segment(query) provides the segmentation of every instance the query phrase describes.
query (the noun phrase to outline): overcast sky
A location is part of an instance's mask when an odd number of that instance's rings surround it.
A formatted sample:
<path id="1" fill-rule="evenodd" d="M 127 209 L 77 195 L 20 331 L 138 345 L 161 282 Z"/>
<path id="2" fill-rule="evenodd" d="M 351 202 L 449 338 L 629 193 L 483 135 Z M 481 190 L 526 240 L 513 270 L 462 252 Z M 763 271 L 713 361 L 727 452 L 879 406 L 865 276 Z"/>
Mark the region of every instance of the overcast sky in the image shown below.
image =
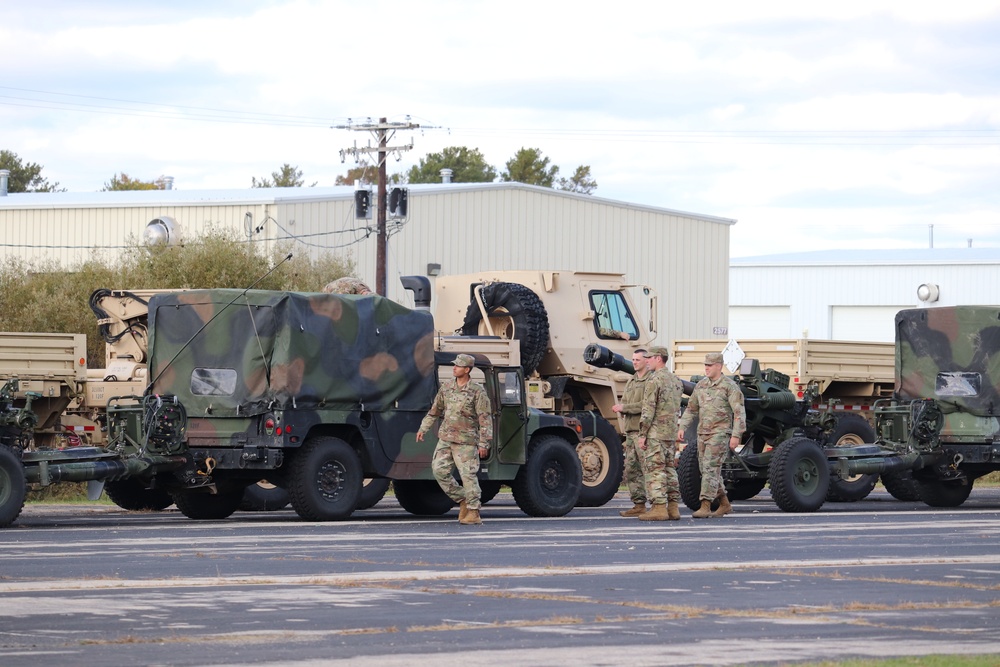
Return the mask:
<path id="1" fill-rule="evenodd" d="M 874 0 L 832 2 L 564 2 L 213 0 L 145 3 L 108 0 L 3 3 L 0 17 L 3 73 L 0 77 L 0 146 L 44 167 L 43 176 L 74 192 L 98 191 L 118 172 L 147 181 L 170 174 L 177 189 L 242 188 L 288 163 L 300 167 L 307 182 L 330 185 L 354 163 L 341 164 L 339 149 L 368 142 L 369 135 L 330 127 L 383 117 L 422 124 L 421 130 L 397 134 L 393 144 L 414 143 L 388 171 L 404 171 L 426 154 L 451 146 L 478 148 L 499 171 L 520 147 L 538 147 L 568 177 L 578 165 L 589 165 L 598 185 L 595 196 L 733 219 L 732 257 L 835 248 L 928 248 L 933 233 L 934 247 L 1000 246 L 1000 1 L 909 2 Z"/>

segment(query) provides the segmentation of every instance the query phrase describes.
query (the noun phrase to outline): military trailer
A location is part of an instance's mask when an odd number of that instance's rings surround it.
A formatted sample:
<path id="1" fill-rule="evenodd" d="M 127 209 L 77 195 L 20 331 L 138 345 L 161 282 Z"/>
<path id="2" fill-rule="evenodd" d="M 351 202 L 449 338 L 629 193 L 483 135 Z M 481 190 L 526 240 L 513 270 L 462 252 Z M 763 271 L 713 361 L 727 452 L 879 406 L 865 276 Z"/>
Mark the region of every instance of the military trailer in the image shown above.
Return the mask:
<path id="1" fill-rule="evenodd" d="M 148 303 L 149 389 L 141 396 L 110 397 L 108 404 L 108 444 L 103 447 L 79 447 L 42 453 L 5 471 L 15 482 L 0 490 L 0 516 L 16 517 L 24 500 L 24 481 L 42 486 L 60 481 L 103 482 L 119 503 L 153 506 L 171 502 L 192 519 L 222 519 L 238 509 L 246 487 L 264 478 L 288 491 L 293 508 L 303 519 L 321 521 L 347 518 L 355 510 L 365 477 L 393 479 L 399 504 L 414 514 L 442 514 L 454 505 L 433 480 L 430 465 L 436 434 L 418 443 L 414 436 L 438 389 L 440 368 L 449 366 L 459 352 L 471 353 L 494 408 L 495 445 L 479 472 L 486 488 L 509 483 L 518 506 L 530 516 L 561 516 L 576 506 L 583 474 L 575 451 L 582 425 L 575 419 L 542 413 L 527 406 L 522 367 L 495 363 L 473 346 L 452 352 L 435 351 L 433 320 L 427 311 L 408 309 L 384 298 L 246 290 L 195 290 L 151 296 Z"/>

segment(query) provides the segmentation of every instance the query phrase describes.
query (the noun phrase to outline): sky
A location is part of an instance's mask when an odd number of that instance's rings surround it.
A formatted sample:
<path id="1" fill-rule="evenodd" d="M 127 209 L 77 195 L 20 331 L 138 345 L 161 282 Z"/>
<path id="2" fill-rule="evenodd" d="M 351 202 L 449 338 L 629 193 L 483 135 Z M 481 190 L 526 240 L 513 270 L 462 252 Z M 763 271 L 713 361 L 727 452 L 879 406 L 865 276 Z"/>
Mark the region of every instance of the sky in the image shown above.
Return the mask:
<path id="1" fill-rule="evenodd" d="M 73 192 L 97 192 L 119 172 L 145 181 L 172 175 L 175 189 L 244 188 L 288 163 L 300 169 L 307 184 L 330 185 L 356 163 L 341 160 L 340 149 L 369 145 L 370 133 L 338 128 L 384 118 L 421 127 L 396 133 L 389 145 L 414 145 L 388 161 L 388 173 L 404 172 L 428 154 L 450 146 L 476 147 L 499 172 L 520 148 L 538 148 L 568 178 L 579 165 L 589 165 L 598 197 L 737 220 L 729 240 L 731 257 L 819 250 L 1000 247 L 1000 1 L 906 2 L 880 0 L 719 2 L 461 1 L 180 0 L 144 3 L 114 0 L 38 0 L 0 5 L 0 147 L 43 166 L 42 176 Z"/>

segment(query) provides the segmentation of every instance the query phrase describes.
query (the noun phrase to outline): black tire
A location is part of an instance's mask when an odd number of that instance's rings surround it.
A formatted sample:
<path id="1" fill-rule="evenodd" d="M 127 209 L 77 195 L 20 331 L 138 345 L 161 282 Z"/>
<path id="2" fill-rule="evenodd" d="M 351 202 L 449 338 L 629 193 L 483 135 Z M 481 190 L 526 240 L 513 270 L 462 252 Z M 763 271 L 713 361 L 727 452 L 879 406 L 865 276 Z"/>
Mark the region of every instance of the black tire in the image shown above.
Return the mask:
<path id="1" fill-rule="evenodd" d="M 872 444 L 875 440 L 875 433 L 869 423 L 862 416 L 851 414 L 840 415 L 837 420 L 834 428 L 827 437 L 827 447 L 848 447 L 863 444 Z M 859 474 L 845 480 L 838 475 L 832 473 L 826 500 L 834 502 L 855 502 L 866 498 L 872 491 L 878 480 L 878 474 Z"/>
<path id="2" fill-rule="evenodd" d="M 393 486 L 396 498 L 402 508 L 410 514 L 421 516 L 441 516 L 456 506 L 453 500 L 445 494 L 436 480 L 393 480 Z"/>
<path id="3" fill-rule="evenodd" d="M 123 509 L 133 511 L 161 511 L 175 502 L 169 492 L 159 488 L 148 489 L 144 484 L 134 479 L 125 479 L 116 481 L 110 481 L 105 484 L 104 490 L 110 500 Z"/>
<path id="4" fill-rule="evenodd" d="M 362 487 L 358 503 L 356 509 L 361 510 L 370 509 L 380 502 L 387 492 L 391 482 L 391 480 L 383 478 L 364 478 Z"/>
<path id="5" fill-rule="evenodd" d="M 619 489 L 622 481 L 624 464 L 624 452 L 621 438 L 610 422 L 594 413 L 584 412 L 567 415 L 579 417 L 583 430 L 583 440 L 576 448 L 583 472 L 583 483 L 577 503 L 577 507 L 601 507 L 612 499 Z"/>
<path id="6" fill-rule="evenodd" d="M 913 477 L 912 470 L 901 470 L 901 471 L 890 473 L 883 473 L 881 476 L 881 481 L 887 492 L 898 500 L 913 502 L 921 500 L 918 482 Z"/>
<path id="7" fill-rule="evenodd" d="M 829 464 L 822 448 L 813 440 L 803 437 L 792 437 L 779 445 L 774 451 L 769 467 L 768 473 L 771 495 L 778 507 L 787 512 L 811 512 L 820 508 L 826 499 L 830 480 Z"/>
<path id="8" fill-rule="evenodd" d="M 349 517 L 357 506 L 362 486 L 362 467 L 357 453 L 343 440 L 328 435 L 308 438 L 292 459 L 288 474 L 288 488 L 292 507 L 302 519 L 314 521 L 342 520 Z"/>
<path id="9" fill-rule="evenodd" d="M 697 444 L 689 442 L 682 451 L 678 460 L 677 469 L 681 498 L 685 505 L 693 511 L 700 509 L 701 477 L 697 451 Z"/>
<path id="10" fill-rule="evenodd" d="M 249 485 L 245 490 L 239 509 L 243 511 L 270 511 L 281 510 L 288 506 L 290 499 L 288 491 L 265 480 Z"/>
<path id="11" fill-rule="evenodd" d="M 549 325 L 546 310 L 541 300 L 532 290 L 520 284 L 499 282 L 485 285 L 481 292 L 484 304 L 495 334 L 501 338 L 519 340 L 521 363 L 527 375 L 535 371 L 547 352 L 549 341 Z M 463 335 L 488 335 L 478 303 L 473 299 L 468 308 L 461 331 Z"/>
<path id="12" fill-rule="evenodd" d="M 958 481 L 924 480 L 916 480 L 920 499 L 929 506 L 947 508 L 960 506 L 967 500 L 973 487 L 973 479 Z"/>
<path id="13" fill-rule="evenodd" d="M 530 443 L 526 463 L 521 466 L 511 486 L 516 504 L 526 515 L 534 517 L 555 517 L 567 515 L 577 503 L 582 485 L 582 467 L 574 447 L 565 439 L 552 435 L 542 435 Z"/>
<path id="14" fill-rule="evenodd" d="M 24 466 L 18 457 L 8 448 L 0 445 L 0 528 L 8 526 L 16 520 L 23 508 L 27 492 L 27 484 L 25 479 Z"/>
<path id="15" fill-rule="evenodd" d="M 243 497 L 243 488 L 229 489 L 221 487 L 216 494 L 212 494 L 203 490 L 197 491 L 182 491 L 173 493 L 173 500 L 179 510 L 188 518 L 198 520 L 221 520 L 229 517 L 238 509 Z"/>
<path id="16" fill-rule="evenodd" d="M 480 480 L 479 483 L 481 491 L 481 503 L 486 504 L 495 498 L 501 490 L 502 484 L 501 482 L 492 480 Z"/>

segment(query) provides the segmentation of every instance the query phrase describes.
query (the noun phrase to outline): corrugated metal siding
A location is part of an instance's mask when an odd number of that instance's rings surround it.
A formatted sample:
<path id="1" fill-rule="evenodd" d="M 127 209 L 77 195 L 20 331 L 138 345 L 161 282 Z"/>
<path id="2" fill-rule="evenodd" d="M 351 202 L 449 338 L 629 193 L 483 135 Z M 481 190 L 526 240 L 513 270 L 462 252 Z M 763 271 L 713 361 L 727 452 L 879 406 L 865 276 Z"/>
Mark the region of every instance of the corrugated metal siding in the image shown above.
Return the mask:
<path id="1" fill-rule="evenodd" d="M 410 299 L 399 284 L 400 275 L 425 275 L 428 262 L 441 264 L 443 273 L 460 274 L 486 269 L 510 270 L 543 269 L 624 273 L 629 282 L 650 285 L 659 295 L 659 341 L 666 345 L 676 338 L 703 338 L 727 324 L 729 231 L 732 222 L 525 186 L 493 184 L 485 187 L 410 189 L 409 218 L 402 225 L 389 220 L 388 283 L 390 297 L 405 303 Z M 184 205 L 132 206 L 91 204 L 75 208 L 0 208 L 0 225 L 4 232 L 4 252 L 22 256 L 55 258 L 65 264 L 91 257 L 93 245 L 114 250 L 123 245 L 130 234 L 141 237 L 148 221 L 167 214 L 177 220 L 188 234 L 196 234 L 213 224 L 246 230 L 245 213 L 252 213 L 252 227 L 263 226 L 256 240 L 298 238 L 293 251 L 315 253 L 326 249 L 355 261 L 358 275 L 374 287 L 376 250 L 374 201 L 371 220 L 355 220 L 353 198 L 342 194 L 325 198 L 317 189 L 316 200 L 297 201 L 286 192 L 270 204 L 190 202 Z M 29 251 L 9 246 L 13 244 L 76 246 Z"/>

